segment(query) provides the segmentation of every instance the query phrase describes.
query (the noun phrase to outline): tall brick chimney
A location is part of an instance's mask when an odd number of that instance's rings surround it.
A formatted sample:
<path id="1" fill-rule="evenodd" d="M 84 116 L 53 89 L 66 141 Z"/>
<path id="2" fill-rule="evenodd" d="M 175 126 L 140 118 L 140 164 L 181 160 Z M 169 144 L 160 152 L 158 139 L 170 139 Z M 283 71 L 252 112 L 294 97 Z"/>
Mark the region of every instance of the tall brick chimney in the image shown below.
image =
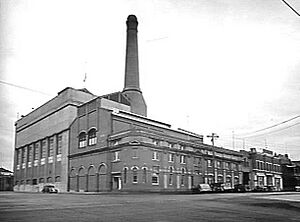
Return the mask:
<path id="1" fill-rule="evenodd" d="M 123 93 L 130 101 L 131 105 L 131 110 L 132 112 L 143 116 L 147 116 L 147 109 L 146 104 L 141 91 L 139 83 L 139 76 L 138 53 L 137 29 L 138 23 L 137 19 L 135 15 L 129 15 L 126 22 L 127 26 L 127 34 L 126 53 L 125 76 L 125 82 L 124 86 Z"/>

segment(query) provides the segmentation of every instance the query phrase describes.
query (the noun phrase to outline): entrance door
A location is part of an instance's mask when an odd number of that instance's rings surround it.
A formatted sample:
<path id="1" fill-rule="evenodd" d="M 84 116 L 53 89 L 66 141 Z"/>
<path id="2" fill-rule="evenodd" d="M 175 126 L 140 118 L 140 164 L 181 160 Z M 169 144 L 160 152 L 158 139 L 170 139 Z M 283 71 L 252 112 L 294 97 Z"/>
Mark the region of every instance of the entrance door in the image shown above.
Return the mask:
<path id="1" fill-rule="evenodd" d="M 121 190 L 121 177 L 119 176 L 114 176 L 113 179 L 113 190 Z"/>

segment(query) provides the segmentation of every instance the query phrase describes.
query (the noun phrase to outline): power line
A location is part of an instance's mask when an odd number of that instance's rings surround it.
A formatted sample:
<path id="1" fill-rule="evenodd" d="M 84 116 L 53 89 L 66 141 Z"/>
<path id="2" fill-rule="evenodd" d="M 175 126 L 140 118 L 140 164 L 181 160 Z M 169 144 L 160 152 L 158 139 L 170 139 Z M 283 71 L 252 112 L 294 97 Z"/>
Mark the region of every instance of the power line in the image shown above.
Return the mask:
<path id="1" fill-rule="evenodd" d="M 248 133 L 242 133 L 245 134 L 252 134 L 263 131 L 269 129 L 276 127 L 291 121 L 300 117 L 300 115 L 294 117 L 279 123 L 273 125 L 262 129 L 258 130 Z M 243 136 L 246 137 L 248 136 Z"/>
<path id="2" fill-rule="evenodd" d="M 290 5 L 284 0 L 281 1 L 283 2 L 293 11 L 299 16 L 300 16 L 300 14 Z"/>
<path id="3" fill-rule="evenodd" d="M 300 122 L 298 122 L 296 123 L 291 125 L 283 128 L 279 129 L 269 132 L 263 133 L 263 134 L 248 136 L 242 137 L 245 138 L 260 137 L 266 135 L 272 134 L 278 132 L 288 129 L 300 124 Z"/>
<path id="4" fill-rule="evenodd" d="M 49 96 L 53 96 L 53 95 L 40 91 L 26 87 L 25 87 L 11 83 L 1 80 L 0 79 L 0 83 L 6 85 L 12 86 L 18 88 L 26 90 L 37 93 Z"/>

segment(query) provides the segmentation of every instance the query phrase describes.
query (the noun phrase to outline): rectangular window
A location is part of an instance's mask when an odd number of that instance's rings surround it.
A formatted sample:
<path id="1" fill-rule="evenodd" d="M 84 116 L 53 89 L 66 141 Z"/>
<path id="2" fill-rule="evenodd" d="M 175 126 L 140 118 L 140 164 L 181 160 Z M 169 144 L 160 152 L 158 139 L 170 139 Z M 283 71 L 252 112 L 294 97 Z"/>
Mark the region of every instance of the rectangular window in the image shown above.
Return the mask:
<path id="1" fill-rule="evenodd" d="M 216 168 L 221 168 L 221 162 L 220 161 L 216 161 Z"/>
<path id="2" fill-rule="evenodd" d="M 48 150 L 48 157 L 52 157 L 53 156 L 54 142 L 54 137 L 50 137 L 49 139 Z"/>
<path id="3" fill-rule="evenodd" d="M 155 150 L 152 154 L 152 160 L 158 160 L 158 152 L 156 151 Z"/>
<path id="4" fill-rule="evenodd" d="M 258 186 L 264 186 L 264 177 L 262 176 L 257 176 Z"/>
<path id="5" fill-rule="evenodd" d="M 173 183 L 173 174 L 169 174 L 169 185 L 172 185 Z"/>
<path id="6" fill-rule="evenodd" d="M 180 162 L 181 164 L 185 164 L 186 162 L 186 156 L 182 155 L 180 157 Z"/>
<path id="7" fill-rule="evenodd" d="M 239 165 L 238 164 L 234 164 L 234 168 L 236 168 L 233 170 L 239 171 Z"/>
<path id="8" fill-rule="evenodd" d="M 115 151 L 113 155 L 113 161 L 119 161 L 120 159 L 119 155 L 119 151 Z"/>
<path id="9" fill-rule="evenodd" d="M 40 147 L 39 146 L 39 142 L 38 142 L 34 144 L 34 160 L 38 160 L 39 158 L 39 151 Z"/>
<path id="10" fill-rule="evenodd" d="M 183 173 L 181 176 L 181 186 L 184 186 L 185 176 Z"/>
<path id="11" fill-rule="evenodd" d="M 58 134 L 57 137 L 57 141 L 56 154 L 58 155 L 62 153 L 62 134 Z"/>
<path id="12" fill-rule="evenodd" d="M 31 146 L 28 146 L 28 151 L 27 156 L 28 154 L 27 158 L 27 162 L 31 162 L 32 160 L 32 159 L 33 145 L 29 145 Z"/>
<path id="13" fill-rule="evenodd" d="M 25 163 L 26 151 L 26 147 L 25 147 L 21 149 L 22 153 L 21 158 L 22 168 L 25 168 Z M 23 165 L 24 163 L 24 167 Z"/>
<path id="14" fill-rule="evenodd" d="M 208 159 L 207 162 L 207 167 L 212 167 L 212 160 Z"/>
<path id="15" fill-rule="evenodd" d="M 41 146 L 41 159 L 44 159 L 46 156 L 46 140 L 43 140 Z"/>
<path id="16" fill-rule="evenodd" d="M 170 162 L 174 162 L 174 154 L 173 153 L 169 153 L 168 158 L 169 163 Z"/>
<path id="17" fill-rule="evenodd" d="M 225 169 L 229 169 L 229 163 L 227 162 L 225 162 Z"/>
<path id="18" fill-rule="evenodd" d="M 19 150 L 16 150 L 17 154 L 17 165 L 16 169 L 19 170 L 20 169 L 21 159 L 21 149 L 17 149 Z"/>
<path id="19" fill-rule="evenodd" d="M 152 176 L 152 185 L 159 185 L 159 178 L 157 173 L 153 173 Z"/>

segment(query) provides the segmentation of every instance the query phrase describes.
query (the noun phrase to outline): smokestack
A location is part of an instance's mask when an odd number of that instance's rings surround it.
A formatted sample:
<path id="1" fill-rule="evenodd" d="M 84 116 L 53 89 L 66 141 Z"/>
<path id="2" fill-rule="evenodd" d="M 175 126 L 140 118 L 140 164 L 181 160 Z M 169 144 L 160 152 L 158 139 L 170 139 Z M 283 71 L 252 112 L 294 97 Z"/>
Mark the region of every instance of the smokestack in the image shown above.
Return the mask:
<path id="1" fill-rule="evenodd" d="M 130 101 L 131 105 L 131 111 L 134 113 L 145 116 L 147 115 L 147 109 L 142 93 L 140 89 L 139 80 L 138 52 L 137 28 L 138 23 L 137 19 L 135 15 L 129 15 L 126 22 L 127 26 L 127 32 L 126 53 L 125 76 L 125 82 L 124 86 L 123 93 Z"/>

